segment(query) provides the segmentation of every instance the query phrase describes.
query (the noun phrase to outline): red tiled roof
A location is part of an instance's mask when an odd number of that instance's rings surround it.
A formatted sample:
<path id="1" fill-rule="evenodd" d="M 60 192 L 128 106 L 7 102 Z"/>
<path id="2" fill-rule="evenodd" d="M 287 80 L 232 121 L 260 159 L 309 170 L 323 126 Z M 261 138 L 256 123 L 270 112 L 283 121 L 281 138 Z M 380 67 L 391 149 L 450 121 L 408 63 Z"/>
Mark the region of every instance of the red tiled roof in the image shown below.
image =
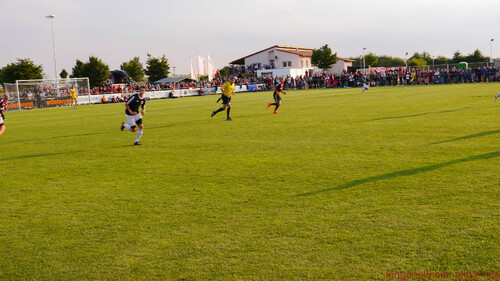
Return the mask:
<path id="1" fill-rule="evenodd" d="M 339 60 L 342 60 L 346 62 L 354 62 L 355 60 L 350 59 L 346 58 L 338 57 Z"/>

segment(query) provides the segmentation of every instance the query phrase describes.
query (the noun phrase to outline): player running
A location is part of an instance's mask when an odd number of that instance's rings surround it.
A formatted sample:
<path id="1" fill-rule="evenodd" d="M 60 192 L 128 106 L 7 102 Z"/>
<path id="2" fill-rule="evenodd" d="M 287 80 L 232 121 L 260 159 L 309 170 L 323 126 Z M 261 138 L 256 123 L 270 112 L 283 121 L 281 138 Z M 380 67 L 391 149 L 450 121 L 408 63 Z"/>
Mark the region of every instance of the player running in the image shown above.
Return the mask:
<path id="1" fill-rule="evenodd" d="M 366 77 L 364 77 L 363 81 L 363 85 L 362 94 L 369 89 L 370 80 Z"/>
<path id="2" fill-rule="evenodd" d="M 211 117 L 215 116 L 217 113 L 223 111 L 227 109 L 227 121 L 231 121 L 230 115 L 230 111 L 232 107 L 231 102 L 230 104 L 231 98 L 235 93 L 235 80 L 237 80 L 233 77 L 231 77 L 229 82 L 225 83 L 222 87 L 222 89 L 223 93 L 221 97 L 223 102 L 223 106 L 217 110 L 216 111 L 212 111 Z"/>
<path id="3" fill-rule="evenodd" d="M 282 81 L 280 78 L 276 78 L 274 86 L 274 90 L 273 97 L 275 101 L 275 103 L 268 103 L 268 108 L 273 105 L 275 106 L 274 112 L 272 113 L 277 114 L 278 114 L 277 110 L 281 104 L 281 98 L 280 93 L 286 94 L 287 93 L 282 90 L 283 85 Z"/>
<path id="4" fill-rule="evenodd" d="M 5 132 L 6 128 L 5 124 L 4 123 L 5 116 L 2 111 L 6 111 L 6 105 L 8 102 L 8 97 L 9 96 L 5 95 L 5 98 L 0 98 L 0 135 L 1 135 Z"/>
<path id="5" fill-rule="evenodd" d="M 71 109 L 77 109 L 78 100 L 76 90 L 73 85 L 70 90 L 71 101 L 73 108 Z"/>
<path id="6" fill-rule="evenodd" d="M 222 98 L 224 94 L 221 94 L 221 95 L 216 102 L 217 106 L 218 105 L 219 101 L 223 99 Z"/>
<path id="7" fill-rule="evenodd" d="M 144 86 L 141 86 L 140 89 L 139 94 L 132 95 L 128 100 L 125 106 L 126 108 L 126 117 L 127 123 L 123 122 L 121 126 L 121 130 L 127 129 L 132 132 L 137 132 L 136 139 L 133 145 L 143 145 L 139 141 L 143 133 L 144 126 L 142 121 L 142 117 L 139 113 L 139 107 L 142 107 L 142 115 L 145 115 L 145 106 L 146 100 L 144 96 L 146 90 Z"/>

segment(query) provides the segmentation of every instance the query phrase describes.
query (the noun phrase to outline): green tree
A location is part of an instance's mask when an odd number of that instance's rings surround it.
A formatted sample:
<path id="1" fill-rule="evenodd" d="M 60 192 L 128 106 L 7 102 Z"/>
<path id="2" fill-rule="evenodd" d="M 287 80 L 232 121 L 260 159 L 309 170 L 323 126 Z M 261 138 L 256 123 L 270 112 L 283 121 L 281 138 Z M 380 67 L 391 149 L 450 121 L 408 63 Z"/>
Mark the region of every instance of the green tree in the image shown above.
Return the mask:
<path id="1" fill-rule="evenodd" d="M 422 59 L 426 61 L 428 65 L 429 64 L 432 63 L 432 58 L 430 54 L 427 52 L 425 51 L 421 53 L 415 52 L 412 57 L 409 58 L 412 59 L 414 58 L 417 59 Z"/>
<path id="2" fill-rule="evenodd" d="M 68 76 L 68 72 L 64 69 L 63 69 L 60 74 L 59 74 L 61 78 L 67 78 Z"/>
<path id="3" fill-rule="evenodd" d="M 421 59 L 422 57 L 420 53 L 416 52 L 410 57 L 410 59 L 414 58 Z"/>
<path id="4" fill-rule="evenodd" d="M 319 49 L 314 50 L 312 55 L 311 62 L 314 65 L 321 69 L 325 70 L 331 68 L 333 64 L 334 64 L 338 61 L 337 54 L 338 53 L 332 54 L 332 49 L 328 47 L 328 44 L 325 44 L 324 46 Z"/>
<path id="5" fill-rule="evenodd" d="M 7 65 L 0 70 L 0 83 L 15 83 L 16 80 L 43 79 L 43 69 L 42 65 L 35 65 L 34 62 L 29 59 L 19 59 L 18 57 L 17 62 L 15 62 Z"/>
<path id="6" fill-rule="evenodd" d="M 90 86 L 94 87 L 102 85 L 108 78 L 110 74 L 110 70 L 108 65 L 102 62 L 99 58 L 94 56 L 90 56 L 88 62 L 84 63 L 78 59 L 75 65 L 72 70 L 72 74 L 71 77 L 73 78 L 88 77 Z"/>
<path id="7" fill-rule="evenodd" d="M 405 64 L 405 63 L 404 59 L 403 59 L 399 57 L 393 57 L 390 64 L 391 67 L 404 66 Z"/>
<path id="8" fill-rule="evenodd" d="M 452 60 L 451 58 L 450 63 L 455 63 L 453 64 L 463 62 L 466 60 L 465 56 L 464 56 L 460 53 L 461 52 L 457 50 L 454 54 Z"/>
<path id="9" fill-rule="evenodd" d="M 70 77 L 73 78 L 78 78 L 83 77 L 83 69 L 84 63 L 81 61 L 77 59 L 75 65 L 72 69 L 72 73 Z"/>
<path id="10" fill-rule="evenodd" d="M 427 65 L 427 61 L 424 59 L 420 57 L 421 58 L 412 58 L 408 60 L 408 66 L 413 66 L 422 67 Z"/>
<path id="11" fill-rule="evenodd" d="M 98 58 L 94 56 L 90 56 L 88 62 L 84 64 L 83 71 L 84 76 L 89 78 L 90 85 L 94 87 L 102 85 L 108 78 L 110 74 L 110 69 L 108 65 L 104 63 Z"/>
<path id="12" fill-rule="evenodd" d="M 146 62 L 147 66 L 145 70 L 145 74 L 149 76 L 148 81 L 150 82 L 154 82 L 163 78 L 164 78 L 168 77 L 169 71 L 169 66 L 168 61 L 164 54 L 162 57 L 158 58 L 153 57 L 149 54 L 147 54 L 148 58 Z"/>
<path id="13" fill-rule="evenodd" d="M 370 66 L 376 66 L 379 58 L 371 52 L 367 54 L 366 54 L 364 58 L 365 62 L 365 64 L 367 67 Z"/>
<path id="14" fill-rule="evenodd" d="M 450 59 L 443 56 L 439 56 L 434 59 L 434 64 L 437 65 L 447 64 L 450 63 Z"/>
<path id="15" fill-rule="evenodd" d="M 465 59 L 468 62 L 487 62 L 489 61 L 489 57 L 483 56 L 483 55 L 479 49 L 476 49 L 473 53 L 468 55 Z"/>
<path id="16" fill-rule="evenodd" d="M 229 75 L 229 71 L 228 66 L 225 67 L 219 70 L 221 76 L 224 77 Z"/>
<path id="17" fill-rule="evenodd" d="M 405 66 L 405 62 L 402 58 L 398 57 L 392 57 L 387 55 L 383 55 L 378 57 L 378 61 L 376 65 L 376 66 L 385 67 L 396 67 Z"/>
<path id="18" fill-rule="evenodd" d="M 431 64 L 432 62 L 432 56 L 427 52 L 425 51 L 421 53 L 421 58 L 425 60 L 428 63 L 426 64 Z"/>
<path id="19" fill-rule="evenodd" d="M 383 55 L 378 57 L 377 66 L 383 67 L 387 67 L 391 66 L 392 57 L 385 55 Z"/>
<path id="20" fill-rule="evenodd" d="M 144 72 L 143 65 L 140 61 L 140 57 L 134 57 L 134 58 L 127 62 L 122 63 L 120 67 L 123 70 L 135 81 L 138 82 L 142 81 L 144 78 Z"/>

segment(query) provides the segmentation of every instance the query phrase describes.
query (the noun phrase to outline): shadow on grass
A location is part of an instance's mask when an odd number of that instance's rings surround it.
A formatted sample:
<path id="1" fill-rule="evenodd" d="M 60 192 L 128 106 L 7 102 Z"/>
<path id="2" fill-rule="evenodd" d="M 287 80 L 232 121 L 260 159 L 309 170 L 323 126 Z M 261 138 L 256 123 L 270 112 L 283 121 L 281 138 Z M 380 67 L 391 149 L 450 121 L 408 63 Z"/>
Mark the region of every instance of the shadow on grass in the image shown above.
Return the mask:
<path id="1" fill-rule="evenodd" d="M 65 152 L 58 152 L 56 153 L 45 153 L 35 154 L 23 155 L 8 157 L 4 158 L 0 158 L 0 162 L 14 160 L 26 159 L 30 158 L 34 158 L 50 156 L 61 155 L 66 155 L 69 153 Z"/>
<path id="2" fill-rule="evenodd" d="M 6 144 L 9 143 L 20 143 L 36 141 L 47 140 L 57 139 L 75 137 L 88 136 L 104 134 L 111 133 L 110 131 L 106 132 L 96 132 L 90 133 L 78 134 L 59 136 L 50 137 L 40 138 L 28 139 L 24 140 L 12 141 L 2 142 Z"/>
<path id="3" fill-rule="evenodd" d="M 398 171 L 394 172 L 366 178 L 355 180 L 342 185 L 304 193 L 296 195 L 296 197 L 317 195 L 321 193 L 348 188 L 366 183 L 396 178 L 404 176 L 410 176 L 425 172 L 431 171 L 448 166 L 466 162 L 468 162 L 489 159 L 500 157 L 500 151 L 495 151 L 497 152 L 493 152 L 454 160 L 423 167 L 405 170 Z"/>
<path id="4" fill-rule="evenodd" d="M 447 140 L 431 143 L 430 144 L 430 145 L 441 144 L 451 142 L 468 139 L 480 137 L 489 135 L 496 134 L 500 133 L 500 130 L 492 130 L 494 131 L 490 131 L 474 134 L 465 136 Z"/>
<path id="5" fill-rule="evenodd" d="M 440 114 L 455 112 L 465 110 L 470 108 L 472 107 L 464 107 L 462 108 L 442 111 L 430 112 L 421 113 L 409 115 L 400 116 L 382 117 L 364 121 L 365 122 L 377 121 L 395 119 L 399 119 L 416 117 L 423 116 L 427 115 Z"/>
<path id="6" fill-rule="evenodd" d="M 201 120 L 183 121 L 175 122 L 160 124 L 151 125 L 145 124 L 145 130 L 152 129 L 165 128 L 177 126 L 182 125 L 199 124 L 206 123 L 210 122 L 210 118 L 209 118 L 205 120 Z"/>

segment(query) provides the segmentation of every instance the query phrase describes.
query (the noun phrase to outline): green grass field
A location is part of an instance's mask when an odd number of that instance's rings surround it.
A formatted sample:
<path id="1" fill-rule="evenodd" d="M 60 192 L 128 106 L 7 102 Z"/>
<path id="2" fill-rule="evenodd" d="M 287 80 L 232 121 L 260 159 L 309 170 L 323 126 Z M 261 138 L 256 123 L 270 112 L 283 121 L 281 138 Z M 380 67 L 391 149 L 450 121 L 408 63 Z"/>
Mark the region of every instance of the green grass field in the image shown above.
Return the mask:
<path id="1" fill-rule="evenodd" d="M 493 95 L 500 93 L 500 83 L 476 85 L 389 87 L 372 88 L 363 96 L 360 89 L 289 91 L 277 116 L 265 107 L 273 99 L 270 92 L 237 94 L 233 99 L 232 122 L 225 121 L 225 112 L 210 120 L 210 112 L 216 109 L 216 96 L 148 101 L 142 146 L 132 146 L 136 134 L 118 130 L 124 118 L 124 104 L 81 106 L 76 110 L 62 108 L 6 113 L 6 133 L 0 137 L 1 156 L 0 203 L 0 280 L 293 280 L 297 279 L 358 280 L 386 280 L 386 272 L 459 272 L 500 271 L 500 103 L 493 102 Z"/>

